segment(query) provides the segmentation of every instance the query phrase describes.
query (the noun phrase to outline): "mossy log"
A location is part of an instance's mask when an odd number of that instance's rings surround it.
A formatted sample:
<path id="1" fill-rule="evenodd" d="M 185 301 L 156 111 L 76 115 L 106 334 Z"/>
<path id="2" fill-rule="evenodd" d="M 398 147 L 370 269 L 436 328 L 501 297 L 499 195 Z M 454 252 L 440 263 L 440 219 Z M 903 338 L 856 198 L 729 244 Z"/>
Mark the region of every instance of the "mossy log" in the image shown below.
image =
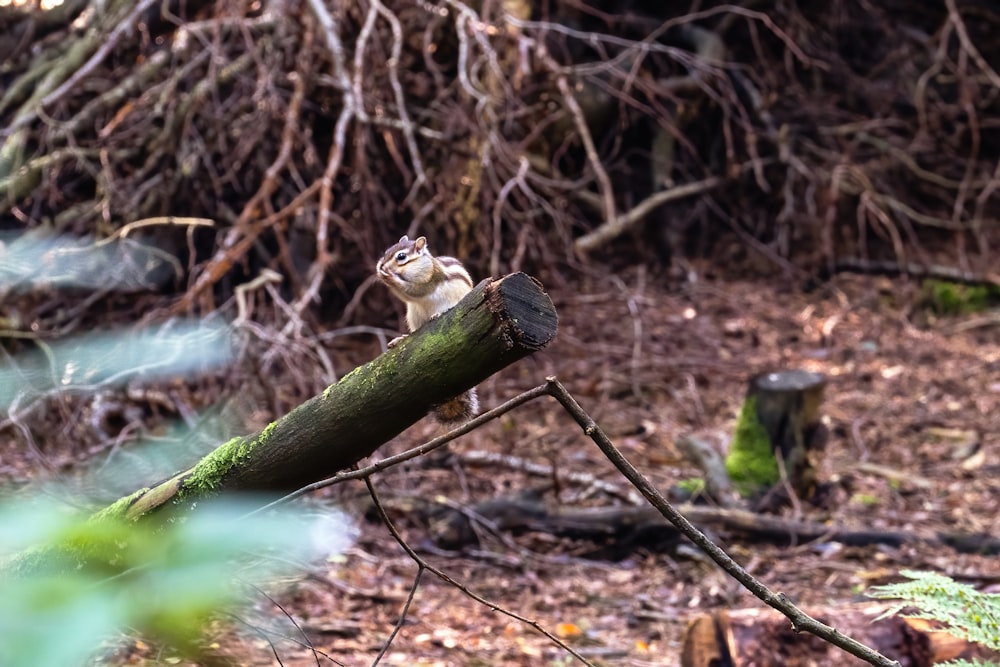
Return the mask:
<path id="1" fill-rule="evenodd" d="M 546 346 L 556 335 L 557 317 L 553 304 L 538 282 L 521 272 L 500 279 L 482 281 L 457 306 L 404 339 L 397 346 L 354 371 L 256 434 L 233 438 L 202 459 L 198 464 L 149 489 L 142 489 L 105 509 L 101 515 L 136 518 L 165 507 L 188 508 L 196 501 L 224 492 L 252 492 L 273 497 L 320 480 L 357 462 L 424 416 L 432 407 L 466 391 L 508 365 Z"/>
<path id="2" fill-rule="evenodd" d="M 736 487 L 747 496 L 777 484 L 781 479 L 779 457 L 792 490 L 800 497 L 808 498 L 814 492 L 817 480 L 817 454 L 822 452 L 827 433 L 820 420 L 820 411 L 826 380 L 823 375 L 803 370 L 790 370 L 759 375 L 751 380 L 726 463 L 727 470 Z"/>

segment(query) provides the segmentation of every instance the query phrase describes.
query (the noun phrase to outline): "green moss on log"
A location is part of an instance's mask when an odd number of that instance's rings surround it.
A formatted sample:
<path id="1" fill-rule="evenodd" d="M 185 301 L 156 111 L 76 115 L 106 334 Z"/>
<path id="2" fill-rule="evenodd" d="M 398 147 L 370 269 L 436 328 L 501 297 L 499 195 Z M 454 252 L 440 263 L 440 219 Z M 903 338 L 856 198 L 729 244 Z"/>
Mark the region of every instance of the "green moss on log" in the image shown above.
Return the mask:
<path id="1" fill-rule="evenodd" d="M 968 285 L 938 280 L 928 279 L 923 282 L 923 302 L 935 313 L 942 316 L 970 314 L 984 311 L 1000 302 L 1000 288 L 994 285 Z"/>
<path id="2" fill-rule="evenodd" d="M 748 397 L 744 404 L 738 419 L 730 450 L 725 462 L 727 472 L 735 487 L 742 495 L 746 496 L 773 485 L 780 479 L 779 470 L 766 429 L 760 423 L 757 417 L 757 403 L 755 397 Z"/>
<path id="3" fill-rule="evenodd" d="M 199 496 L 209 495 L 221 486 L 221 480 L 235 466 L 246 460 L 258 445 L 266 443 L 276 429 L 276 422 L 272 422 L 255 437 L 245 436 L 234 437 L 203 458 L 187 475 L 177 496 L 177 502 L 183 502 L 186 496 L 193 494 Z"/>
<path id="4" fill-rule="evenodd" d="M 95 513 L 90 517 L 89 521 L 100 521 L 113 520 L 124 521 L 129 519 L 127 513 L 133 502 L 138 498 L 147 493 L 150 489 L 146 487 L 118 500 L 112 504 Z"/>

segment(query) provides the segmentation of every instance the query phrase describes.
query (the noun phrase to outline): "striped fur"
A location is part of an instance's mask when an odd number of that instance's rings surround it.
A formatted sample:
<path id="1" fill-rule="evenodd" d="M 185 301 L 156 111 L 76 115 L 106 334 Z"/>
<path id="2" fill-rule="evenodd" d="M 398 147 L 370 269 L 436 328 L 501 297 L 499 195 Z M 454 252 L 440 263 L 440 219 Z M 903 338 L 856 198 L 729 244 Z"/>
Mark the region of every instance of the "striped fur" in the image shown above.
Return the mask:
<path id="1" fill-rule="evenodd" d="M 405 234 L 398 242 L 386 250 L 376 267 L 376 275 L 390 290 L 394 295 L 406 304 L 406 322 L 410 332 L 415 331 L 432 319 L 452 308 L 474 288 L 472 278 L 458 259 L 446 256 L 435 257 L 428 251 L 426 238 L 421 236 L 411 242 Z M 439 422 L 448 423 L 467 420 L 475 416 L 479 410 L 477 393 L 474 388 L 463 394 L 435 407 L 434 412 Z"/>
<path id="2" fill-rule="evenodd" d="M 428 250 L 424 236 L 411 241 L 404 235 L 398 243 L 388 248 L 376 266 L 378 278 L 389 287 L 393 294 L 407 305 L 406 319 L 409 330 L 413 332 L 428 321 L 456 305 L 473 287 L 472 279 L 459 260 L 452 257 L 434 257 Z"/>

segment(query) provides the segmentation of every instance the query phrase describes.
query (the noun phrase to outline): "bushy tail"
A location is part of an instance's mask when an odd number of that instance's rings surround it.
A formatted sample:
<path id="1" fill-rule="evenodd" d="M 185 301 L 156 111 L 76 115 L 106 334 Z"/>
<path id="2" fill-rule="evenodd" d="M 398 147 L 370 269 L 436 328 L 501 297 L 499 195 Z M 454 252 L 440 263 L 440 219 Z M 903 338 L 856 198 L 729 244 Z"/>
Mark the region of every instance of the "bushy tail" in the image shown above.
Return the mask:
<path id="1" fill-rule="evenodd" d="M 475 387 L 468 391 L 437 406 L 433 410 L 434 415 L 438 422 L 445 424 L 450 424 L 466 421 L 476 416 L 479 411 L 478 397 Z"/>

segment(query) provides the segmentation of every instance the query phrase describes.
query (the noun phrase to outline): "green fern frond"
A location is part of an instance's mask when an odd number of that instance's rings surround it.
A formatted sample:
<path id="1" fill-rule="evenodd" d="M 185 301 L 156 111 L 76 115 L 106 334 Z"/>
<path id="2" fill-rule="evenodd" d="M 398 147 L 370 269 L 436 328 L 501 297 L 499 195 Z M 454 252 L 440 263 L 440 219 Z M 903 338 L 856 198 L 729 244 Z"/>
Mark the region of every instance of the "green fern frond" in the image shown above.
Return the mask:
<path id="1" fill-rule="evenodd" d="M 899 599 L 899 603 L 892 606 L 882 617 L 894 615 L 906 608 L 908 616 L 943 622 L 947 626 L 950 633 L 969 641 L 981 644 L 995 650 L 1000 650 L 1000 595 L 981 593 L 968 585 L 959 583 L 946 576 L 931 572 L 905 570 L 900 573 L 911 580 L 871 588 L 867 595 L 880 599 Z M 989 663 L 954 662 L 955 666 L 964 667 Z"/>

